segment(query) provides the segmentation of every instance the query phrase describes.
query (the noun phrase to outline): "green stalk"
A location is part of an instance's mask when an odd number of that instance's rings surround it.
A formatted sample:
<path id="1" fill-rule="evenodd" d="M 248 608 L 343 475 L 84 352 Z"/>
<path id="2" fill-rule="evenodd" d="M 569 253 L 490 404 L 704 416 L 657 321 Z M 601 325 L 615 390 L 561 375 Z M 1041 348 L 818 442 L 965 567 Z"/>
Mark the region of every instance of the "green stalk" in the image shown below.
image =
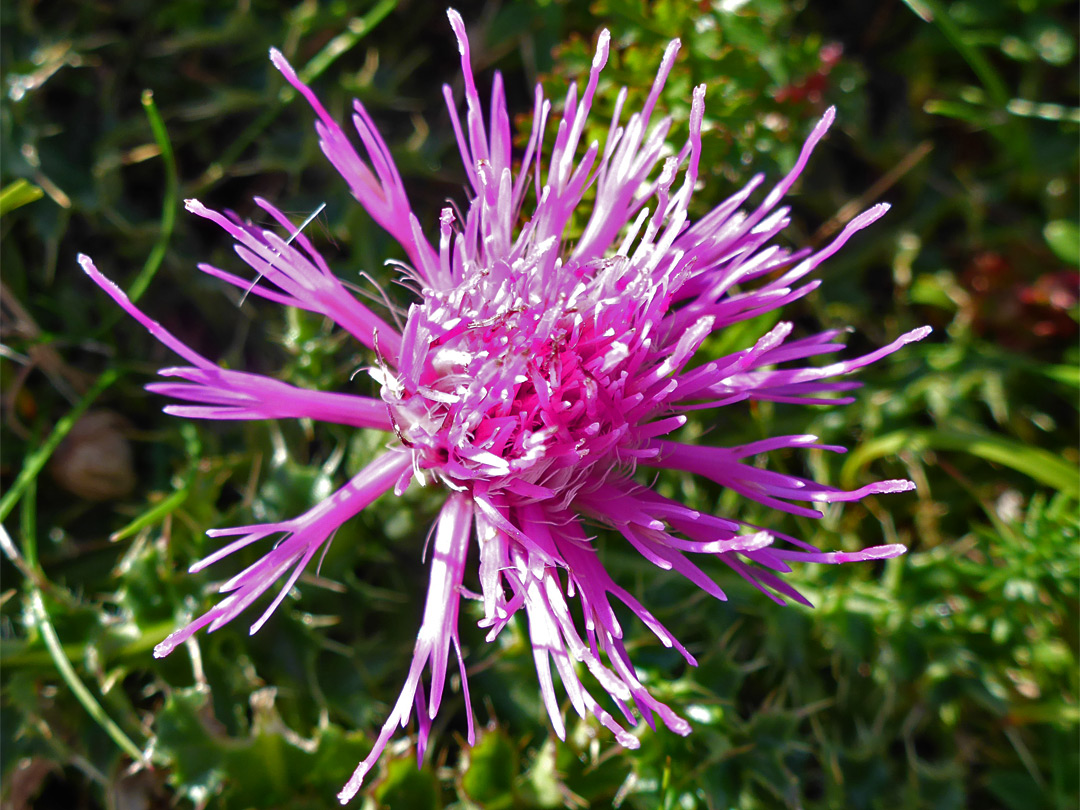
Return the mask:
<path id="1" fill-rule="evenodd" d="M 1075 465 L 1043 449 L 998 436 L 938 430 L 901 430 L 870 439 L 855 450 L 843 464 L 840 475 L 841 486 L 849 487 L 854 485 L 862 468 L 871 461 L 882 457 L 895 455 L 902 450 L 918 451 L 927 449 L 963 452 L 993 463 L 1008 467 L 1073 498 L 1080 498 L 1080 472 Z"/>
<path id="2" fill-rule="evenodd" d="M 109 369 L 102 373 L 91 387 L 75 406 L 63 417 L 59 420 L 51 433 L 40 447 L 27 457 L 16 480 L 0 500 L 0 521 L 6 519 L 27 488 L 36 478 L 60 443 L 70 431 L 78 419 L 87 409 L 120 375 L 116 369 Z"/>
<path id="3" fill-rule="evenodd" d="M 88 713 L 121 749 L 137 762 L 148 764 L 143 752 L 108 715 L 76 673 L 62 646 L 48 615 L 40 591 L 36 586 L 32 586 L 30 596 L 33 617 L 51 657 L 62 678 Z"/>
<path id="4" fill-rule="evenodd" d="M 143 90 L 141 101 L 147 116 L 153 135 L 165 164 L 165 183 L 159 235 L 142 269 L 128 290 L 128 296 L 132 302 L 136 302 L 147 289 L 163 260 L 175 225 L 179 196 L 179 187 L 178 174 L 174 154 L 165 124 L 154 102 L 152 90 Z"/>
<path id="5" fill-rule="evenodd" d="M 102 728 L 117 745 L 135 761 L 147 764 L 144 753 L 107 714 L 76 672 L 62 645 L 49 617 L 40 587 L 29 577 L 26 581 L 29 592 L 31 614 L 51 659 L 63 680 L 94 721 Z M 36 478 L 29 478 L 24 487 L 25 503 L 20 515 L 20 526 L 22 537 L 22 552 L 28 566 L 37 572 L 36 513 Z M 4 532 L 6 544 L 12 545 L 4 529 L 0 526 L 0 532 Z"/>
<path id="6" fill-rule="evenodd" d="M 364 15 L 351 19 L 346 30 L 333 38 L 298 71 L 298 75 L 304 83 L 309 84 L 331 66 L 333 62 L 357 44 L 379 24 L 397 5 L 400 0 L 383 0 Z M 281 89 L 272 102 L 240 136 L 223 150 L 219 159 L 212 164 L 196 184 L 195 190 L 200 192 L 221 177 L 229 166 L 235 163 L 252 142 L 278 117 L 287 104 L 295 98 L 297 92 L 291 87 L 286 86 Z"/>

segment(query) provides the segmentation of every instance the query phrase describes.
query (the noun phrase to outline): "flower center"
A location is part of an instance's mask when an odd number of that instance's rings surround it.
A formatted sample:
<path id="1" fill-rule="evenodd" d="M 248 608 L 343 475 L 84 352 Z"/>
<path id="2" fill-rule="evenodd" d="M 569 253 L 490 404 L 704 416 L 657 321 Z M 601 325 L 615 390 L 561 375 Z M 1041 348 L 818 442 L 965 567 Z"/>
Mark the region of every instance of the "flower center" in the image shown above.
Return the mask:
<path id="1" fill-rule="evenodd" d="M 414 451 L 417 471 L 429 471 L 456 489 L 482 480 L 491 488 L 505 487 L 527 497 L 545 497 L 545 491 L 573 486 L 568 477 L 584 478 L 595 463 L 612 455 L 629 428 L 620 404 L 627 375 L 621 367 L 629 354 L 618 329 L 600 324 L 595 313 L 602 310 L 592 298 L 596 280 L 573 277 L 563 290 L 536 291 L 490 272 L 451 290 L 429 292 L 423 304 L 412 307 L 405 330 L 399 376 L 381 370 L 382 394 L 401 442 Z"/>

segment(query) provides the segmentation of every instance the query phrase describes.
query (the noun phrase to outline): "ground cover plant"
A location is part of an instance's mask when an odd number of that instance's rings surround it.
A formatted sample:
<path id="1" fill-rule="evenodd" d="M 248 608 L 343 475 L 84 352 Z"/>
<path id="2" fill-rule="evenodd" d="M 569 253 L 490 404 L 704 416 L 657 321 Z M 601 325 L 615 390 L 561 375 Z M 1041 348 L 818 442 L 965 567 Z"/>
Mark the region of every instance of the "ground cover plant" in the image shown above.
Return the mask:
<path id="1" fill-rule="evenodd" d="M 827 243 L 856 213 L 883 199 L 895 206 L 873 233 L 830 260 L 823 289 L 800 302 L 793 316 L 804 334 L 850 324 L 849 357 L 931 322 L 936 337 L 863 372 L 856 404 L 813 411 L 768 402 L 687 425 L 698 443 L 721 446 L 805 431 L 852 452 L 782 455 L 779 469 L 851 489 L 877 479 L 912 478 L 917 492 L 828 510 L 822 522 L 778 515 L 694 478 L 661 477 L 660 492 L 707 512 L 733 514 L 834 550 L 903 542 L 909 555 L 863 569 L 803 566 L 794 575 L 817 608 L 777 607 L 751 587 L 723 579 L 730 601 L 721 605 L 599 536 L 605 563 L 696 655 L 696 670 L 637 630 L 626 641 L 656 698 L 682 708 L 695 733 L 642 735 L 639 751 L 623 751 L 597 723 L 569 716 L 567 742 L 556 743 L 543 714 L 525 624 L 514 625 L 490 648 L 470 621 L 461 622 L 480 728 L 476 747 L 464 747 L 465 713 L 457 691 L 448 694 L 421 770 L 407 740 L 387 750 L 362 799 L 373 806 L 888 807 L 1071 807 L 1077 802 L 1077 110 L 1075 12 L 1065 4 L 886 4 L 870 7 L 594 2 L 463 6 L 478 74 L 502 69 L 512 110 L 527 111 L 535 79 L 555 98 L 586 71 L 600 25 L 613 30 L 612 59 L 596 95 L 625 84 L 643 96 L 669 39 L 684 40 L 662 101 L 675 117 L 673 145 L 686 139 L 692 87 L 707 84 L 698 216 L 759 170 L 777 180 L 826 106 L 837 105 L 839 120 L 796 188 L 793 245 Z M 442 497 L 422 491 L 379 501 L 339 532 L 321 569 L 302 578 L 303 601 L 286 599 L 268 628 L 252 638 L 231 626 L 156 662 L 150 652 L 178 623 L 212 605 L 218 580 L 185 569 L 215 548 L 204 529 L 298 515 L 372 459 L 383 439 L 371 431 L 280 422 L 197 426 L 164 416 L 142 386 L 169 358 L 93 290 L 73 262 L 82 250 L 189 344 L 236 367 L 272 373 L 293 384 L 332 390 L 367 360 L 316 317 L 229 295 L 193 269 L 197 261 L 228 264 L 228 244 L 180 207 L 192 195 L 254 218 L 253 195 L 269 198 L 300 220 L 326 203 L 305 233 L 342 268 L 370 273 L 399 301 L 382 261 L 402 257 L 324 164 L 302 106 L 266 63 L 268 47 L 280 47 L 335 115 L 359 96 L 387 137 L 414 204 L 429 224 L 464 187 L 438 85 L 458 74 L 440 9 L 387 1 L 367 6 L 169 4 L 158 11 L 127 2 L 64 16 L 16 2 L 4 4 L 2 144 L 3 410 L 2 763 L 4 801 L 14 807 L 224 806 L 323 807 L 370 747 L 412 651 L 427 575 L 419 554 Z M 713 357 L 743 348 L 775 322 L 759 321 L 705 345 Z"/>

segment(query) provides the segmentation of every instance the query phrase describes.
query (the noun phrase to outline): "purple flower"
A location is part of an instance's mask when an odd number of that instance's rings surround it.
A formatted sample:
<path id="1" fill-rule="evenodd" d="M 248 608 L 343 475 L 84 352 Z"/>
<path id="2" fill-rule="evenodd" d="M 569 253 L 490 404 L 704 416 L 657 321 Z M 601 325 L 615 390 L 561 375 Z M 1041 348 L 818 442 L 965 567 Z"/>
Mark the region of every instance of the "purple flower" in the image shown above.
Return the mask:
<path id="1" fill-rule="evenodd" d="M 525 612 L 543 698 L 557 735 L 566 735 L 551 665 L 578 715 L 592 714 L 627 748 L 640 745 L 631 730 L 641 719 L 687 735 L 691 726 L 646 690 L 629 659 L 612 601 L 622 602 L 667 646 L 695 659 L 663 625 L 604 569 L 586 526 L 607 526 L 658 568 L 675 570 L 720 600 L 726 595 L 693 558 L 718 559 L 778 603 L 808 601 L 779 577 L 795 562 L 837 563 L 894 557 L 905 547 L 889 544 L 854 553 L 823 552 L 795 538 L 688 508 L 635 481 L 635 470 L 677 469 L 706 478 L 779 511 L 819 518 L 812 505 L 909 490 L 909 480 L 882 481 L 849 492 L 751 464 L 752 457 L 780 448 L 813 447 L 842 452 L 808 435 L 780 436 L 735 447 L 696 447 L 677 440 L 686 412 L 755 400 L 813 404 L 851 401 L 835 395 L 859 384 L 842 378 L 930 332 L 920 328 L 865 356 L 814 367 L 803 360 L 843 349 L 837 330 L 791 340 L 792 324 L 780 323 L 752 347 L 688 369 L 703 340 L 720 329 L 795 301 L 818 286 L 806 278 L 853 235 L 886 213 L 880 204 L 855 217 L 833 242 L 820 250 L 790 250 L 771 244 L 788 222 L 788 209 L 777 207 L 834 119 L 832 108 L 812 131 L 792 171 L 755 206 L 743 208 L 762 176 L 694 223 L 686 213 L 698 177 L 705 86 L 694 89 L 688 141 L 676 155 L 664 156 L 671 119 L 652 120 L 655 106 L 679 49 L 678 40 L 669 45 L 644 108 L 622 121 L 622 93 L 604 147 L 594 141 L 579 158 L 579 144 L 611 39 L 602 31 L 584 94 L 571 84 L 558 126 L 549 126 L 550 104 L 537 87 L 532 134 L 517 172 L 512 164 L 510 120 L 497 73 L 486 123 L 473 77 L 463 19 L 448 12 L 461 54 L 466 106 L 463 122 L 448 87 L 444 89 L 470 188 L 465 216 L 443 209 L 437 246 L 425 237 L 385 143 L 359 101 L 352 116 L 364 156 L 275 49 L 271 61 L 314 108 L 322 149 L 370 215 L 401 244 L 410 260 L 406 272 L 422 290 L 400 332 L 355 298 L 305 237 L 283 213 L 262 199 L 257 202 L 282 228 L 276 233 L 188 200 L 187 209 L 227 230 L 258 282 L 206 264 L 199 269 L 270 300 L 326 315 L 373 351 L 381 398 L 305 390 L 265 376 L 224 369 L 195 352 L 143 313 L 83 255 L 81 266 L 116 302 L 189 365 L 160 370 L 171 381 L 147 387 L 179 402 L 164 409 L 176 415 L 212 419 L 305 418 L 388 431 L 387 449 L 332 496 L 292 520 L 209 531 L 233 540 L 191 568 L 193 573 L 254 542 L 266 542 L 267 554 L 221 586 L 224 600 L 158 645 L 154 655 L 165 656 L 200 629 L 217 630 L 288 576 L 251 630 L 258 631 L 342 524 L 391 489 L 397 496 L 413 485 L 442 487 L 448 495 L 436 522 L 426 605 L 406 682 L 371 752 L 338 796 L 349 801 L 396 731 L 416 713 L 420 757 L 441 701 L 453 645 L 464 694 L 471 744 L 474 726 L 458 629 L 461 596 L 480 599 L 490 642 L 520 610 Z M 577 243 L 567 242 L 564 231 L 589 188 L 596 197 Z M 479 596 L 465 589 L 466 559 L 471 542 L 479 546 Z M 604 708 L 582 683 L 583 664 L 621 718 Z M 549 164 L 541 165 L 542 143 L 555 129 Z M 578 600 L 585 626 L 575 624 L 569 604 Z M 530 190 L 537 200 L 530 217 L 522 214 Z"/>

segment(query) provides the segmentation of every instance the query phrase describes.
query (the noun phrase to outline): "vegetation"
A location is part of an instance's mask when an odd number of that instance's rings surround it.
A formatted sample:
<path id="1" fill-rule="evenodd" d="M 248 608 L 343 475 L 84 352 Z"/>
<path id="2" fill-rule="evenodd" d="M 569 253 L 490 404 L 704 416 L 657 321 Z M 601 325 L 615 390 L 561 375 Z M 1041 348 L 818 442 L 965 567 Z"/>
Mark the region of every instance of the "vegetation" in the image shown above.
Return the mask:
<path id="1" fill-rule="evenodd" d="M 696 726 L 691 737 L 645 732 L 639 752 L 625 751 L 593 723 L 571 721 L 566 743 L 555 740 L 541 706 L 525 627 L 513 624 L 492 646 L 464 615 L 463 638 L 484 733 L 473 750 L 463 745 L 464 714 L 447 704 L 421 769 L 407 744 L 389 751 L 364 807 L 899 808 L 1075 808 L 1080 800 L 1078 473 L 1078 86 L 1076 5 L 1055 0 L 908 0 L 902 4 L 594 0 L 586 4 L 533 0 L 462 4 L 481 81 L 502 69 L 512 108 L 528 115 L 535 81 L 560 100 L 570 79 L 584 77 L 598 27 L 611 28 L 614 48 L 592 124 L 602 139 L 617 86 L 646 94 L 666 42 L 679 35 L 684 46 L 663 99 L 684 139 L 692 86 L 708 84 L 702 205 L 720 202 L 755 172 L 782 173 L 824 107 L 836 104 L 839 120 L 795 190 L 792 243 L 818 244 L 873 201 L 891 201 L 893 210 L 822 269 L 823 287 L 785 314 L 800 330 L 852 326 L 848 352 L 866 351 L 926 322 L 936 334 L 867 370 L 851 407 L 727 407 L 723 424 L 690 423 L 697 441 L 736 444 L 770 435 L 811 432 L 852 449 L 846 456 L 795 452 L 777 461 L 836 485 L 910 477 L 919 490 L 830 509 L 820 522 L 779 516 L 701 482 L 672 477 L 661 484 L 695 508 L 743 517 L 834 550 L 902 541 L 909 555 L 877 565 L 805 566 L 795 580 L 817 608 L 779 607 L 735 577 L 715 571 L 731 600 L 720 604 L 601 535 L 605 563 L 700 659 L 696 670 L 627 622 L 643 678 Z M 197 262 L 236 263 L 224 233 L 181 210 L 188 196 L 256 218 L 256 194 L 303 218 L 326 203 L 306 232 L 350 281 L 363 271 L 404 302 L 385 260 L 402 254 L 363 212 L 317 149 L 310 110 L 294 99 L 265 56 L 280 46 L 339 119 L 356 96 L 373 112 L 430 230 L 445 199 L 462 199 L 464 179 L 436 76 L 459 88 L 456 50 L 441 7 L 413 2 L 116 2 L 55 5 L 3 0 L 0 213 L 3 414 L 0 770 L 5 807 L 329 807 L 399 691 L 423 606 L 425 534 L 440 500 L 423 492 L 382 499 L 340 531 L 324 562 L 255 637 L 237 622 L 159 661 L 150 652 L 178 622 L 209 605 L 225 572 L 185 573 L 215 546 L 205 529 L 299 513 L 370 458 L 380 437 L 363 431 L 285 423 L 197 423 L 167 417 L 142 386 L 173 359 L 83 276 L 73 257 L 83 251 L 156 317 L 204 354 L 304 386 L 335 390 L 372 358 L 317 319 L 238 294 L 195 270 Z M 707 349 L 718 354 L 747 345 L 772 323 L 731 330 Z"/>

